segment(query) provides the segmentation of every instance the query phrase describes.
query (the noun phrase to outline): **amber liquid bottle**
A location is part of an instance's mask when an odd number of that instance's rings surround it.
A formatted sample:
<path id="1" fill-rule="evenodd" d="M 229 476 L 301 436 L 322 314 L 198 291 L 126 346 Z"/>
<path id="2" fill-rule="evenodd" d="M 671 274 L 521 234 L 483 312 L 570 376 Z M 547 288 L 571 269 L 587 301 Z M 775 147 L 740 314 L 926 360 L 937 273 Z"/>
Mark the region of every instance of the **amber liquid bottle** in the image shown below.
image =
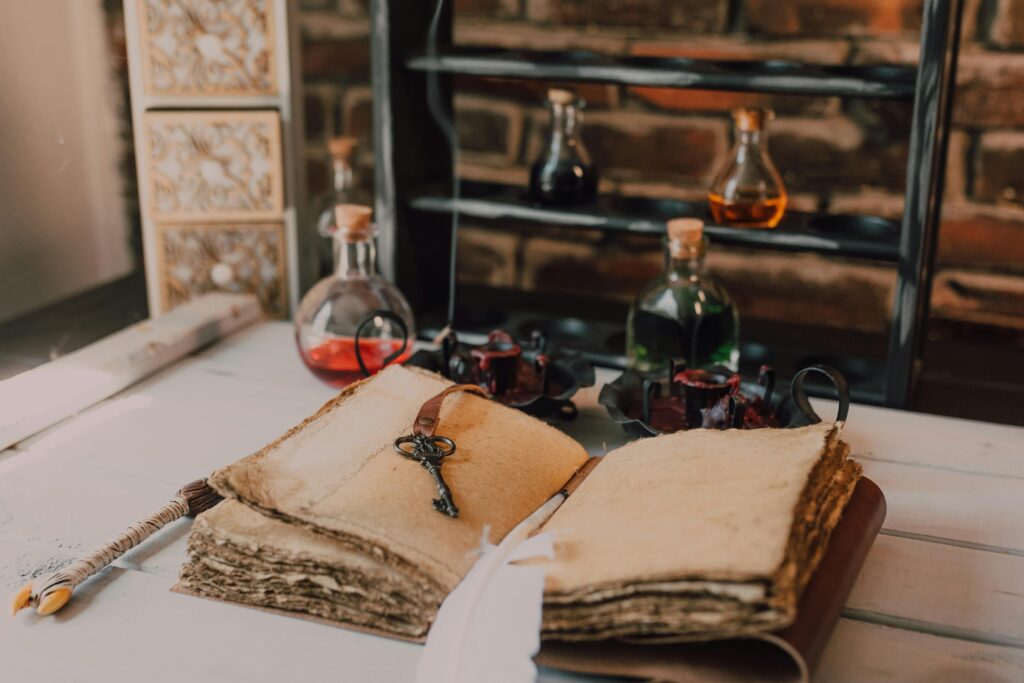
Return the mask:
<path id="1" fill-rule="evenodd" d="M 765 123 L 771 118 L 771 111 L 764 109 L 739 109 L 733 112 L 736 130 L 736 142 L 725 165 L 717 175 L 711 186 L 708 197 L 711 213 L 716 223 L 729 226 L 755 228 L 775 228 L 784 215 L 787 203 L 787 194 L 780 176 L 768 154 L 766 139 Z"/>

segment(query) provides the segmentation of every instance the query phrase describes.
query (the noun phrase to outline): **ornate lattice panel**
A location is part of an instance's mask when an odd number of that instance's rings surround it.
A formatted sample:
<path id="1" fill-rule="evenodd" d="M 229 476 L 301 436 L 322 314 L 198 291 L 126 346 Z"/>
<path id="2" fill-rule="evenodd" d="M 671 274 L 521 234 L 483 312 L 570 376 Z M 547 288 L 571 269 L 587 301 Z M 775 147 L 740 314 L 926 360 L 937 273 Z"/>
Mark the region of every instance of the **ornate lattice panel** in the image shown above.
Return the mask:
<path id="1" fill-rule="evenodd" d="M 283 212 L 283 189 L 279 115 L 274 111 L 205 111 L 201 112 L 146 112 L 145 117 L 145 159 L 150 215 L 157 221 L 265 220 L 280 219 Z"/>
<path id="2" fill-rule="evenodd" d="M 272 0 L 136 0 L 138 4 L 144 88 L 147 95 L 272 95 L 278 92 Z"/>
<path id="3" fill-rule="evenodd" d="M 290 83 L 298 53 L 290 38 L 289 23 L 297 20 L 300 5 L 292 0 L 123 0 L 129 62 L 133 127 L 141 205 L 144 256 L 150 312 L 155 315 L 210 289 L 257 293 L 268 315 L 285 315 L 296 305 L 299 288 L 299 233 L 304 193 L 301 169 L 285 161 L 302 143 L 301 95 Z"/>
<path id="4" fill-rule="evenodd" d="M 172 308 L 196 295 L 212 291 L 256 293 L 267 314 L 282 317 L 287 315 L 288 307 L 286 292 L 284 226 L 280 223 L 240 223 L 236 224 L 158 224 L 157 228 L 161 267 L 159 275 L 160 293 L 163 309 Z"/>

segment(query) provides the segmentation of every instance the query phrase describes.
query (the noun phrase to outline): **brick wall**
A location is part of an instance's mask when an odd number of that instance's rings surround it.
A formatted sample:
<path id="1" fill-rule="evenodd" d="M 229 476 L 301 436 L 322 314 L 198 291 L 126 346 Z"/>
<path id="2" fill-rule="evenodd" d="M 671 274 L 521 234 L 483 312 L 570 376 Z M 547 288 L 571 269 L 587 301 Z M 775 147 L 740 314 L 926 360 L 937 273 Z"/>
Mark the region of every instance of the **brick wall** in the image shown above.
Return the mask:
<path id="1" fill-rule="evenodd" d="M 769 128 L 770 147 L 797 208 L 901 215 L 911 103 L 625 87 L 591 84 L 575 88 L 588 101 L 584 140 L 602 173 L 602 191 L 657 197 L 700 198 L 731 143 L 729 109 L 746 103 L 774 107 L 778 116 Z M 456 39 L 460 44 L 555 49 L 578 48 L 607 53 L 749 59 L 795 59 L 840 64 L 915 63 L 922 2 L 916 0 L 456 0 Z M 1024 328 L 1024 75 L 1024 4 L 1017 0 L 967 0 L 960 71 L 933 305 L 936 316 Z M 589 291 L 628 300 L 660 266 L 659 245 L 654 240 L 592 238 L 584 234 L 507 228 L 492 234 L 487 227 L 468 225 L 463 240 L 463 280 L 552 291 Z M 883 332 L 889 313 L 894 277 L 890 267 L 809 256 L 717 249 L 710 258 L 747 315 L 828 320 L 839 326 Z M 371 156 L 366 0 L 304 0 L 303 22 L 309 183 L 315 190 L 326 185 L 323 140 L 337 131 L 357 135 L 364 141 L 360 165 L 369 183 Z M 456 104 L 464 177 L 523 184 L 545 133 L 544 83 L 459 77 Z"/>

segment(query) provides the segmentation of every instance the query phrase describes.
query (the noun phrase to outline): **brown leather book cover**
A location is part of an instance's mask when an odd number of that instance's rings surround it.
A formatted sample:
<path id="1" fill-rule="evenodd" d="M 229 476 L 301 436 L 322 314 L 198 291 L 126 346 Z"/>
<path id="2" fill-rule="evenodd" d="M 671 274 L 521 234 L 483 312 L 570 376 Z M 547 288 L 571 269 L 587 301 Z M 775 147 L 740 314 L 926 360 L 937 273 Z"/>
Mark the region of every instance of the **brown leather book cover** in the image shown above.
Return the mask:
<path id="1" fill-rule="evenodd" d="M 874 482 L 862 476 L 833 533 L 826 552 L 800 599 L 796 621 L 785 629 L 759 637 L 705 642 L 650 644 L 616 641 L 582 642 L 545 641 L 536 661 L 542 666 L 578 672 L 684 683 L 697 682 L 725 683 L 758 681 L 773 682 L 808 681 L 817 665 L 869 551 L 885 518 L 886 506 L 883 494 Z"/>

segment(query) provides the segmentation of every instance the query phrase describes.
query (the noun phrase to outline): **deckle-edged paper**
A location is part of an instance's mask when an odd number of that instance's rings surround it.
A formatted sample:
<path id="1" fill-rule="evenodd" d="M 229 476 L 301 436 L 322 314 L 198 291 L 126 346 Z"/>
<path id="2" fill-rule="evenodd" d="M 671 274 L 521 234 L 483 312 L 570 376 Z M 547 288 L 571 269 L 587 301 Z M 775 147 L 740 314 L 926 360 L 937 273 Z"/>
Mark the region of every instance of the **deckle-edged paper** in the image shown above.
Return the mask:
<path id="1" fill-rule="evenodd" d="M 512 528 L 552 497 L 587 459 L 585 449 L 566 435 L 533 417 L 478 396 L 461 393 L 450 395 L 443 404 L 436 433 L 454 440 L 458 451 L 444 461 L 443 473 L 461 513 L 456 520 L 435 511 L 430 501 L 438 495 L 433 479 L 417 463 L 394 453 L 395 438 L 409 434 L 422 404 L 452 384 L 432 373 L 394 366 L 347 389 L 310 418 L 261 451 L 214 473 L 210 481 L 229 500 L 197 525 L 190 539 L 190 559 L 182 574 L 182 589 L 246 603 L 308 612 L 355 626 L 407 638 L 422 639 L 442 602 L 474 564 L 483 527 L 490 527 L 492 538 L 499 542 Z"/>
<path id="2" fill-rule="evenodd" d="M 444 403 L 438 433 L 456 440 L 459 451 L 444 464 L 444 474 L 463 513 L 455 520 L 433 510 L 434 483 L 419 465 L 393 453 L 394 438 L 408 433 L 421 405 L 451 383 L 427 372 L 393 367 L 350 388 L 275 443 L 213 475 L 211 482 L 228 500 L 198 519 L 189 542 L 189 560 L 182 571 L 180 587 L 187 591 L 253 605 L 308 614 L 359 629 L 422 641 L 442 604 L 473 568 L 484 527 L 496 543 L 561 489 L 587 459 L 583 448 L 555 428 L 481 397 L 456 393 Z M 639 441 L 608 454 L 542 528 L 556 539 L 555 558 L 546 561 L 542 637 L 563 640 L 695 640 L 757 634 L 790 624 L 799 595 L 817 564 L 861 471 L 840 438 L 841 425 L 822 424 L 795 430 L 724 431 L 698 430 Z M 472 589 L 471 606 L 486 600 L 486 591 Z"/>
<path id="3" fill-rule="evenodd" d="M 839 439 L 840 425 L 821 424 L 799 429 L 691 431 L 638 441 L 610 453 L 544 527 L 558 538 L 557 557 L 548 567 L 544 629 L 545 637 L 586 640 L 613 637 L 673 639 L 699 639 L 740 635 L 779 628 L 792 622 L 799 593 L 826 548 L 828 538 L 861 472 L 857 464 L 847 459 L 848 447 Z"/>

